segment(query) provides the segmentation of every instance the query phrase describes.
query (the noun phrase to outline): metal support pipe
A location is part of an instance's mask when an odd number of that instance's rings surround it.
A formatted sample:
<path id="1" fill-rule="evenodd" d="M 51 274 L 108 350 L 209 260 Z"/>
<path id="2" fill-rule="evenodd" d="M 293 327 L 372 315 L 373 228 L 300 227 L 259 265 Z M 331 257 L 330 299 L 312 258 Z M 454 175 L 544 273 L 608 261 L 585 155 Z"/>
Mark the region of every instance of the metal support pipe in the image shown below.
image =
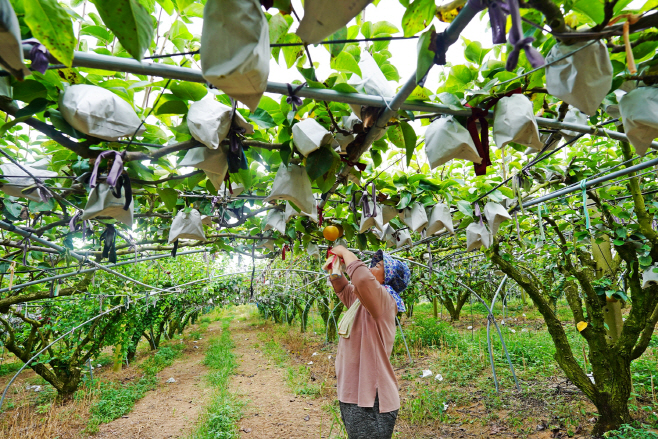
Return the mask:
<path id="1" fill-rule="evenodd" d="M 147 288 L 159 291 L 165 291 L 157 287 L 153 287 L 136 280 L 99 264 L 64 247 L 58 245 L 40 237 L 36 236 L 31 233 L 4 221 L 0 221 L 0 228 L 20 235 L 43 245 L 54 249 L 62 254 L 66 253 L 82 263 L 87 262 L 102 270 L 126 280 Z"/>
<path id="2" fill-rule="evenodd" d="M 74 51 L 73 66 L 144 75 L 154 76 L 191 82 L 206 83 L 200 70 L 164 64 L 147 62 L 140 62 L 131 58 L 123 58 L 107 55 Z M 394 107 L 386 101 L 383 97 L 367 95 L 362 93 L 345 93 L 327 89 L 304 87 L 295 94 L 301 97 L 331 102 L 337 102 L 375 107 Z M 600 128 L 596 129 L 587 125 L 560 122 L 554 119 L 536 117 L 538 126 L 555 129 L 564 129 L 597 136 L 602 136 L 621 141 L 628 142 L 627 136 L 621 133 Z M 408 93 L 395 109 L 460 116 L 471 116 L 471 110 L 455 110 L 441 104 L 412 101 L 405 101 Z M 266 92 L 284 95 L 288 95 L 287 84 L 268 81 Z M 449 29 L 458 29 L 455 23 L 461 26 L 466 26 L 462 21 L 470 14 L 461 14 L 469 8 L 465 7 L 446 31 L 449 36 L 454 35 Z M 28 54 L 32 47 L 28 45 L 23 46 L 24 53 Z M 652 142 L 652 148 L 658 149 L 658 142 Z M 489 118 L 493 119 L 493 112 L 489 112 Z M 52 56 L 50 62 L 57 62 Z M 414 86 L 409 93 L 413 92 Z M 413 77 L 415 83 L 415 72 Z"/>
<path id="3" fill-rule="evenodd" d="M 28 282 L 22 284 L 14 285 L 11 290 L 16 290 L 30 286 L 53 281 L 99 270 L 100 269 L 95 267 L 58 275 Z M 172 255 L 168 254 L 157 255 L 138 259 L 131 259 L 119 263 L 107 265 L 104 267 L 112 268 L 135 263 L 170 257 Z M 189 251 L 177 253 L 179 256 L 196 253 L 201 253 L 206 250 L 192 250 L 194 251 Z M 5 287 L 5 288 L 0 289 L 0 294 L 9 291 L 9 288 Z"/>
<path id="4" fill-rule="evenodd" d="M 653 166 L 658 165 L 658 158 L 656 158 L 615 172 L 590 180 L 586 180 L 586 187 L 588 188 L 629 174 L 635 172 L 640 171 Z M 522 204 L 525 209 L 526 208 L 532 207 L 558 197 L 565 195 L 581 190 L 580 183 L 576 183 L 569 186 L 546 195 L 531 200 Z"/>

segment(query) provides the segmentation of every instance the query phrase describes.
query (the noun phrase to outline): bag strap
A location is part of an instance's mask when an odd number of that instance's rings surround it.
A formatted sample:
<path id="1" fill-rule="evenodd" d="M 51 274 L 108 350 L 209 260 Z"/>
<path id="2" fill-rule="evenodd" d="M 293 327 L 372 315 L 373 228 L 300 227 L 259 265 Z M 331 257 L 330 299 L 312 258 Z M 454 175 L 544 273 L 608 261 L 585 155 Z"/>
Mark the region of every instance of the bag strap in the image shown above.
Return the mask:
<path id="1" fill-rule="evenodd" d="M 518 0 L 507 0 L 507 4 L 509 8 L 511 17 L 511 27 L 509 35 L 509 43 L 513 46 L 513 50 L 509 53 L 506 65 L 506 71 L 514 71 L 517 66 L 519 56 L 522 49 L 525 51 L 526 57 L 533 68 L 537 68 L 545 64 L 544 57 L 530 44 L 536 39 L 533 37 L 524 37 L 522 26 Z"/>
<path id="2" fill-rule="evenodd" d="M 89 181 L 89 185 L 92 189 L 96 187 L 100 164 L 103 158 L 109 158 L 114 155 L 114 160 L 107 177 L 107 182 L 110 187 L 114 187 L 117 183 L 118 180 L 124 169 L 123 162 L 124 153 L 112 150 L 108 150 L 100 153 L 95 160 L 91 176 Z"/>
<path id="3" fill-rule="evenodd" d="M 117 233 L 115 227 L 111 224 L 107 224 L 105 231 L 101 234 L 100 239 L 103 243 L 102 258 L 108 258 L 108 261 L 112 263 L 117 263 L 116 246 L 116 241 Z"/>
<path id="4" fill-rule="evenodd" d="M 502 97 L 508 97 L 514 94 L 518 94 L 522 93 L 522 88 L 520 87 L 509 92 L 502 96 L 496 97 L 488 100 L 484 108 L 472 107 L 468 104 L 465 106 L 471 108 L 471 115 L 467 120 L 467 128 L 477 149 L 478 155 L 482 158 L 482 162 L 479 164 L 474 163 L 475 174 L 478 176 L 486 174 L 487 167 L 493 165 L 490 158 L 489 135 L 488 131 L 489 125 L 487 118 L 489 109 L 496 105 Z M 480 132 L 478 133 L 476 121 L 480 123 Z"/>
<path id="5" fill-rule="evenodd" d="M 117 198 L 121 198 L 121 189 L 123 188 L 125 191 L 125 201 L 123 209 L 127 211 L 129 210 L 129 207 L 132 201 L 132 189 L 129 177 L 125 174 L 121 174 L 117 180 L 116 186 L 110 189 L 113 196 Z"/>

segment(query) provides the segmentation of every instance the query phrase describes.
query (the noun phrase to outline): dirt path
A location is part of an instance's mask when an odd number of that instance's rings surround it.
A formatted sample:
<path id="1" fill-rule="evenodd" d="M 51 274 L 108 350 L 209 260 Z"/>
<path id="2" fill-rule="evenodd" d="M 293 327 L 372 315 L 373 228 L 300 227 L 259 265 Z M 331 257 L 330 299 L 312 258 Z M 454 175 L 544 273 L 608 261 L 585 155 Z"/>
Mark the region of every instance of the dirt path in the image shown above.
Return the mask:
<path id="1" fill-rule="evenodd" d="M 95 437 L 101 439 L 122 438 L 158 439 L 183 437 L 191 432 L 208 401 L 208 396 L 211 389 L 204 384 L 203 377 L 209 370 L 202 364 L 205 354 L 207 340 L 218 335 L 219 325 L 214 322 L 199 342 L 185 341 L 187 345 L 183 358 L 175 360 L 174 364 L 159 373 L 161 383 L 156 390 L 148 392 L 143 398 L 136 403 L 133 409 L 128 415 L 101 426 L 99 432 Z M 165 383 L 170 378 L 174 378 L 176 383 Z"/>
<path id="2" fill-rule="evenodd" d="M 322 401 L 303 396 L 294 395 L 286 383 L 285 370 L 274 365 L 254 344 L 258 342 L 257 335 L 259 329 L 241 321 L 232 325 L 233 338 L 236 346 L 234 351 L 237 357 L 238 367 L 231 381 L 231 390 L 247 403 L 243 410 L 243 418 L 239 423 L 241 438 L 267 439 L 284 438 L 327 438 L 331 425 L 332 415 L 321 409 Z"/>

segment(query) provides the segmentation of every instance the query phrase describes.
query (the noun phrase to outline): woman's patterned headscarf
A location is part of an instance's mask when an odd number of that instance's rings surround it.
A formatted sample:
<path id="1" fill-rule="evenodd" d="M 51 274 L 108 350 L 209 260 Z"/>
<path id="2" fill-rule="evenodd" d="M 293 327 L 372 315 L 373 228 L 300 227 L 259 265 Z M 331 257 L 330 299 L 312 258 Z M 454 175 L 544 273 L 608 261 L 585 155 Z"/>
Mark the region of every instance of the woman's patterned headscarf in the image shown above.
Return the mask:
<path id="1" fill-rule="evenodd" d="M 376 266 L 380 261 L 384 260 L 384 269 L 385 277 L 383 285 L 393 297 L 396 303 L 399 312 L 405 312 L 406 309 L 400 295 L 407 287 L 410 279 L 410 270 L 404 262 L 394 259 L 382 250 L 378 250 L 371 260 L 371 268 Z"/>

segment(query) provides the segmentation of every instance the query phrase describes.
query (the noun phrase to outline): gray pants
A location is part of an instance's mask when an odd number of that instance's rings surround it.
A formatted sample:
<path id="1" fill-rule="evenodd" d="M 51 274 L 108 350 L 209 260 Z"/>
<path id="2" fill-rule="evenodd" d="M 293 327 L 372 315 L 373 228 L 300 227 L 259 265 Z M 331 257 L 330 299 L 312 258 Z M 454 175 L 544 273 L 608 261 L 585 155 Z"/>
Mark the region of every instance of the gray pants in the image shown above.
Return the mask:
<path id="1" fill-rule="evenodd" d="M 360 407 L 356 404 L 352 404 L 340 402 L 341 416 L 349 439 L 391 439 L 399 410 L 385 413 L 379 413 L 379 407 L 378 396 L 376 396 L 373 407 Z"/>

